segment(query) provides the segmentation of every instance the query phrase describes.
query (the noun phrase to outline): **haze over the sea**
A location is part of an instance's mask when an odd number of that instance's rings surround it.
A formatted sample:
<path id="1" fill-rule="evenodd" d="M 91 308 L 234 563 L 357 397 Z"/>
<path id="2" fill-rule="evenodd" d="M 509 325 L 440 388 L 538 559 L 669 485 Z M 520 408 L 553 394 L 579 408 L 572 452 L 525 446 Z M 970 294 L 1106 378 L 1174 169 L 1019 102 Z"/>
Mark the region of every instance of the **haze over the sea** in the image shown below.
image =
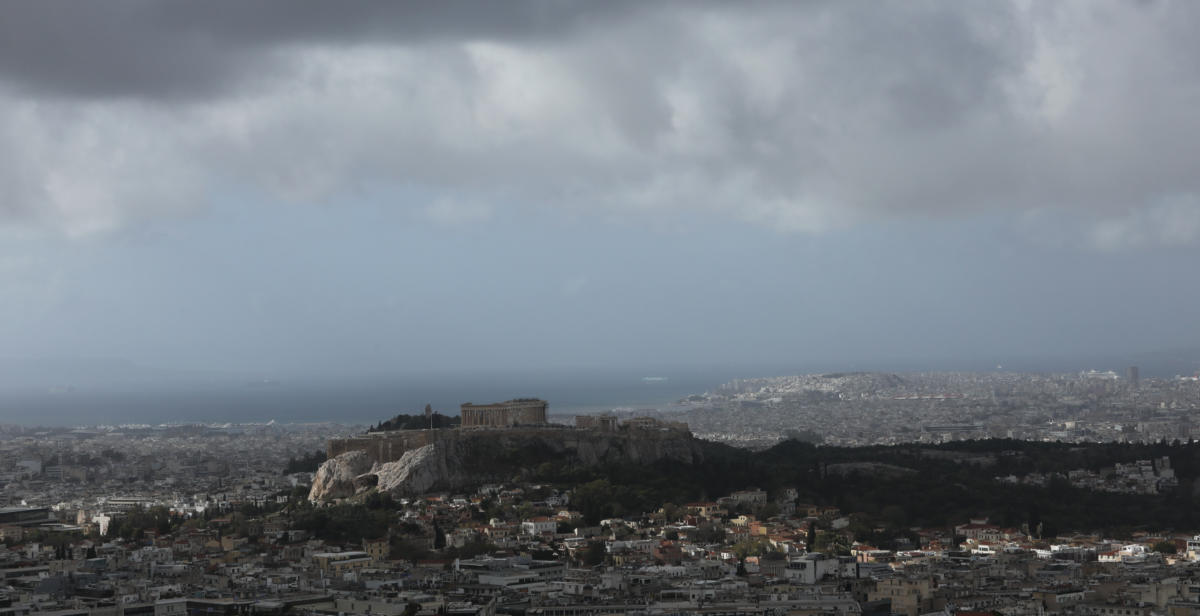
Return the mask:
<path id="1" fill-rule="evenodd" d="M 1072 373 L 1087 369 L 1122 371 L 1130 365 L 1138 365 L 1143 378 L 1169 378 L 1181 374 L 1194 374 L 1200 366 L 1200 349 L 1169 352 L 1086 358 L 1059 357 L 1010 358 L 996 365 L 963 359 L 919 360 L 883 360 L 871 362 L 806 362 L 728 366 L 662 366 L 648 370 L 561 369 L 541 372 L 474 372 L 415 375 L 371 373 L 330 378 L 313 375 L 294 377 L 183 372 L 149 368 L 126 362 L 109 360 L 20 362 L 0 359 L 0 422 L 24 425 L 71 426 L 128 424 L 258 422 L 331 422 L 370 425 L 399 413 L 420 414 L 427 403 L 443 414 L 455 415 L 463 402 L 485 403 L 520 397 L 540 397 L 550 402 L 550 414 L 568 417 L 574 414 L 646 409 L 675 410 L 680 398 L 709 391 L 734 379 L 812 373 L 855 371 L 915 372 L 922 371 L 1012 371 Z"/>
<path id="2" fill-rule="evenodd" d="M 16 2 L 0 18 L 0 357 L 0 422 L 338 418 L 375 421 L 395 411 L 527 395 L 546 397 L 554 410 L 651 404 L 739 377 L 830 370 L 986 369 L 1117 370 L 1142 363 L 1144 375 L 1194 372 L 1196 355 L 1184 352 L 1159 370 L 1141 354 L 1200 347 L 1200 225 L 1199 2 L 709 2 L 363 3 L 331 9 L 319 2 L 113 2 Z M 131 382 L 113 365 L 89 364 L 96 382 L 78 382 L 54 362 L 107 362 L 110 357 L 147 373 Z M 664 375 L 662 397 L 640 379 Z"/>

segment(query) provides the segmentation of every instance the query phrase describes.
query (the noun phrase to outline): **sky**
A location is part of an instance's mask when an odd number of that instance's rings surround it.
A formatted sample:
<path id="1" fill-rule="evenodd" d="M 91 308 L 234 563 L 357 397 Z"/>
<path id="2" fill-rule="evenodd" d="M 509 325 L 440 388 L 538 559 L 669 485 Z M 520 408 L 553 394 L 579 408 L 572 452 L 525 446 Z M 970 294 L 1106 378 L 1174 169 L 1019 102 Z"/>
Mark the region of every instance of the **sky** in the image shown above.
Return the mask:
<path id="1" fill-rule="evenodd" d="M 1186 1 L 688 2 L 325 2 L 31 1 L 8 4 L 0 24 L 0 357 L 19 378 L 108 362 L 156 370 L 287 378 L 373 374 L 539 373 L 621 369 L 652 374 L 732 366 L 781 373 L 803 366 L 989 365 L 1020 357 L 1116 357 L 1163 349 L 1198 348 L 1200 226 L 1200 3 Z"/>

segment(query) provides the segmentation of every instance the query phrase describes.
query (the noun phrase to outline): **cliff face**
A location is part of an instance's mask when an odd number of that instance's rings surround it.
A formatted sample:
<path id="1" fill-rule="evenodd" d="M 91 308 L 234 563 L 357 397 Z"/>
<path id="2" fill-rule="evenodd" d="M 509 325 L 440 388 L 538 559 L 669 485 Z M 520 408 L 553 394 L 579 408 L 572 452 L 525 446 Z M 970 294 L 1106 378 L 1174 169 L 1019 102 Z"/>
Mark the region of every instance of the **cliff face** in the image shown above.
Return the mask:
<path id="1" fill-rule="evenodd" d="M 665 459 L 692 465 L 704 459 L 700 443 L 687 432 L 667 430 L 635 430 L 612 432 L 558 428 L 515 428 L 492 430 L 446 430 L 409 434 L 340 440 L 329 444 L 330 453 L 336 453 L 320 467 L 314 479 L 309 499 L 326 500 L 350 496 L 371 486 L 396 495 L 413 495 L 435 490 L 454 490 L 477 484 L 510 480 L 542 464 L 549 464 L 587 467 L 605 464 L 650 464 Z"/>
<path id="2" fill-rule="evenodd" d="M 354 483 L 355 478 L 371 470 L 372 464 L 366 452 L 361 450 L 347 452 L 332 460 L 326 460 L 318 469 L 314 477 L 312 487 L 310 491 L 310 499 L 319 494 L 324 499 L 343 498 L 355 494 Z"/>

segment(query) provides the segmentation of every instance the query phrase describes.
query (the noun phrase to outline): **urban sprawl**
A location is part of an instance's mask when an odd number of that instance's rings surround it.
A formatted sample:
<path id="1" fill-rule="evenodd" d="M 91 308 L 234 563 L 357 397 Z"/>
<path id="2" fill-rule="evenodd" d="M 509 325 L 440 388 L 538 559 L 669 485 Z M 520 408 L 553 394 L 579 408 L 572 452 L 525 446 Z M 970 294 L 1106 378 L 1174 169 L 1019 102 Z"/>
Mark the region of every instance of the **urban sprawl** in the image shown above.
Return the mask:
<path id="1" fill-rule="evenodd" d="M 820 446 L 923 445 L 994 438 L 1044 442 L 1189 443 L 1200 428 L 1192 419 L 1200 403 L 1200 384 L 1195 377 L 1141 378 L 1132 370 L 1061 375 L 937 373 L 904 375 L 852 373 L 739 380 L 662 409 L 621 410 L 585 417 L 556 417 L 540 399 L 463 407 L 463 425 L 411 438 L 335 424 L 136 425 L 59 428 L 0 426 L 0 616 L 160 616 L 292 614 L 407 616 L 524 614 L 538 616 L 666 615 L 797 616 L 813 614 L 997 614 L 1200 615 L 1200 529 L 1141 529 L 1116 538 L 1086 527 L 1048 537 L 1039 528 L 968 516 L 942 526 L 893 529 L 874 516 L 803 498 L 803 485 L 764 490 L 752 483 L 696 502 L 669 503 L 594 520 L 577 508 L 589 486 L 517 480 L 416 493 L 406 489 L 436 447 L 476 441 L 439 439 L 438 433 L 469 433 L 474 439 L 523 433 L 636 435 L 647 442 L 679 433 L 759 450 L 793 438 Z M 1186 490 L 1169 455 L 1086 468 L 1002 475 L 977 467 L 993 485 L 1045 489 L 1058 484 L 1089 492 L 1148 498 Z M 338 476 L 348 456 L 379 455 L 387 443 L 405 444 L 360 472 Z M 316 482 L 346 487 L 347 493 L 322 493 Z"/>

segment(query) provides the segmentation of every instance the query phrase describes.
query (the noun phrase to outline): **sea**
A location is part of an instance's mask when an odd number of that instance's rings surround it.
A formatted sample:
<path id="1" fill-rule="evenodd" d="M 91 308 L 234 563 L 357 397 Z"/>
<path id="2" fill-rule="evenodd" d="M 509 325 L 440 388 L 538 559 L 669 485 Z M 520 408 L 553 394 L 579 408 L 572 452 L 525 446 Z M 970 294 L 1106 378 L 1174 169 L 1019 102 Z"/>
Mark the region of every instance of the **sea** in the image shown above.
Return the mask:
<path id="1" fill-rule="evenodd" d="M 0 424 L 63 426 L 196 423 L 296 423 L 333 422 L 347 424 L 373 424 L 400 414 L 422 414 L 426 403 L 442 414 L 457 415 L 462 402 L 487 403 L 519 398 L 540 398 L 548 401 L 550 416 L 648 409 L 667 410 L 683 397 L 708 391 L 729 380 L 753 375 L 712 371 L 691 371 L 669 374 L 603 373 L 454 376 L 328 379 L 262 379 L 147 382 L 112 384 L 68 384 L 38 387 L 0 388 Z"/>
<path id="2" fill-rule="evenodd" d="M 222 374 L 200 375 L 151 370 L 124 362 L 0 362 L 0 424 L 31 426 L 83 426 L 139 424 L 288 423 L 330 422 L 355 425 L 374 424 L 400 414 L 421 414 L 427 403 L 442 414 L 457 415 L 462 402 L 487 403 L 519 398 L 540 398 L 548 401 L 550 418 L 609 411 L 674 410 L 681 399 L 706 392 L 734 379 L 854 370 L 904 372 L 935 370 L 1046 372 L 1077 372 L 1088 368 L 1113 369 L 1123 375 L 1127 366 L 1140 364 L 1142 377 L 1191 374 L 1200 369 L 1200 350 L 1131 357 L 1013 360 L 1002 365 L 979 359 L 968 361 L 893 360 L 870 362 L 782 362 L 747 365 L 593 370 L 569 369 L 524 372 L 416 375 L 403 373 L 341 376 L 269 377 Z"/>

